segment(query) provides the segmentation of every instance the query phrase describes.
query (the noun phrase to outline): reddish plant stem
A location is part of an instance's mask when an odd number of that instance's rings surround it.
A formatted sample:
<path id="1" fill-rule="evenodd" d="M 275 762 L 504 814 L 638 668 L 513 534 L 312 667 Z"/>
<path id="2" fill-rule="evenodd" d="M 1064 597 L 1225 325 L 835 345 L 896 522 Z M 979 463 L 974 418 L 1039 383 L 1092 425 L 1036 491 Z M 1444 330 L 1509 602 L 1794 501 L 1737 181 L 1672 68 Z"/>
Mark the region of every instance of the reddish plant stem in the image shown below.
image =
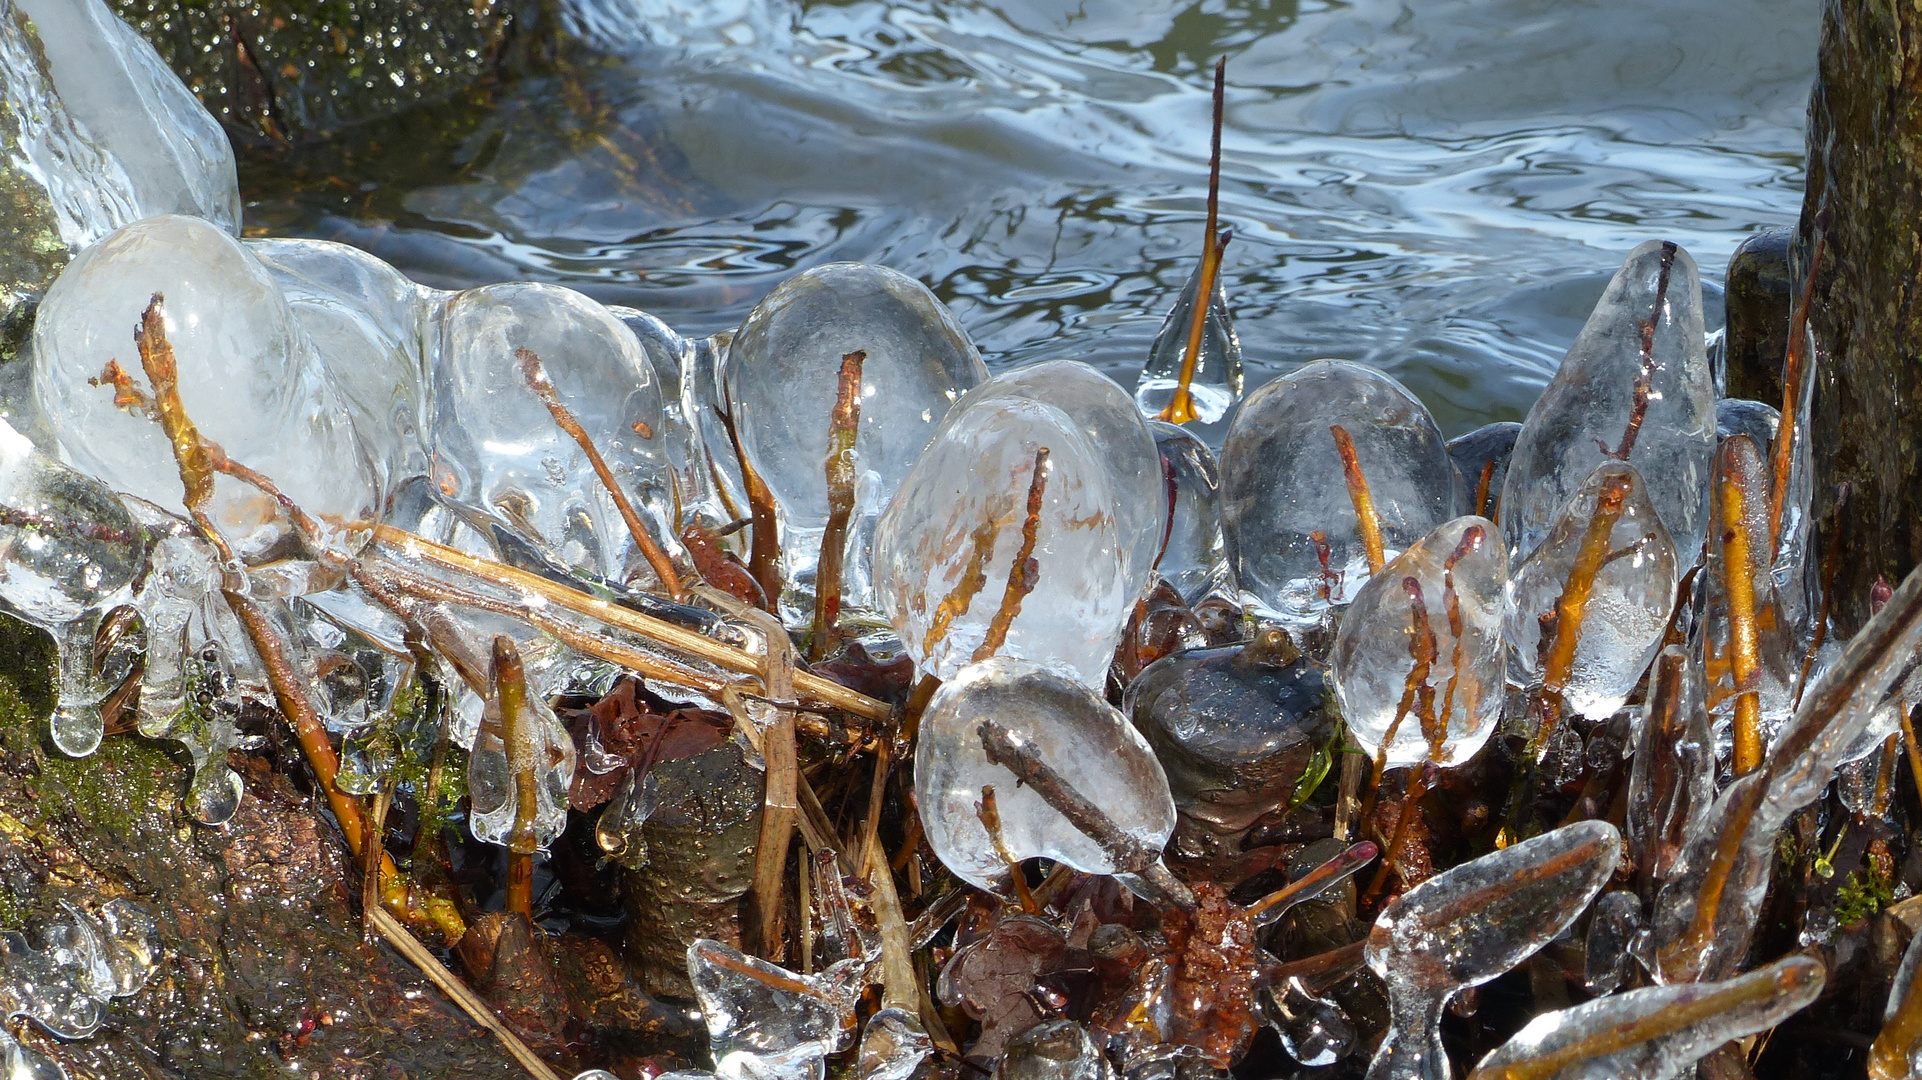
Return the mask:
<path id="1" fill-rule="evenodd" d="M 1032 468 L 1021 542 L 1010 569 L 1002 600 L 982 641 L 971 656 L 971 661 L 977 663 L 992 657 L 1004 643 L 1013 621 L 1018 616 L 1023 600 L 1038 584 L 1039 564 L 1034 555 L 1038 542 L 1038 533 L 1048 477 L 1051 471 L 1050 449 L 1042 446 L 1036 453 Z"/>
<path id="2" fill-rule="evenodd" d="M 1779 547 L 1797 426 L 1800 422 L 1800 408 L 1807 349 L 1807 331 L 1810 305 L 1827 238 L 1821 231 L 1825 218 L 1818 214 L 1817 230 L 1801 293 L 1792 314 L 1783 373 L 1783 398 L 1774 446 L 1768 534 L 1771 562 Z"/>
<path id="3" fill-rule="evenodd" d="M 1638 320 L 1640 339 L 1640 366 L 1632 390 L 1631 412 L 1620 444 L 1611 452 L 1604 444 L 1603 451 L 1615 460 L 1626 461 L 1632 452 L 1645 418 L 1651 396 L 1654 365 L 1653 345 L 1655 332 L 1667 303 L 1667 296 L 1674 259 L 1678 248 L 1673 242 L 1664 242 L 1655 297 L 1649 318 Z"/>
<path id="4" fill-rule="evenodd" d="M 1380 572 L 1386 561 L 1379 519 L 1365 476 L 1358 460 L 1352 440 L 1347 431 L 1341 425 L 1331 425 L 1330 430 L 1340 456 L 1351 501 L 1356 515 L 1358 530 L 1363 543 L 1371 574 Z"/>
<path id="5" fill-rule="evenodd" d="M 761 588 L 769 612 L 776 610 L 782 590 L 779 567 L 780 550 L 778 530 L 778 513 L 772 494 L 746 457 L 738 429 L 731 414 L 716 405 L 715 411 L 728 435 L 742 473 L 743 484 L 749 501 L 752 524 L 749 571 Z"/>
<path id="6" fill-rule="evenodd" d="M 843 355 L 835 403 L 831 411 L 825 472 L 829 511 L 817 562 L 816 603 L 809 652 L 810 660 L 821 661 L 839 641 L 839 623 L 847 533 L 855 502 L 855 447 L 860 421 L 860 391 L 866 352 L 857 350 Z"/>

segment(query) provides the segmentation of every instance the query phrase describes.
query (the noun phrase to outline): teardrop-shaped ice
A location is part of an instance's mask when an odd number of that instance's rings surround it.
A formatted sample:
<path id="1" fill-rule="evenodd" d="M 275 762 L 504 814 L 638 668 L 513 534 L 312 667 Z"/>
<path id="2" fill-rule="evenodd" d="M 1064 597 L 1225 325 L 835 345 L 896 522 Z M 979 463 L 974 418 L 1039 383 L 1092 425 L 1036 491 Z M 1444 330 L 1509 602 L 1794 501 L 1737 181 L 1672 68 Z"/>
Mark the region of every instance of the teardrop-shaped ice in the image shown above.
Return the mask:
<path id="1" fill-rule="evenodd" d="M 427 302 L 422 289 L 384 261 L 349 245 L 313 239 L 263 239 L 245 241 L 287 300 L 347 406 L 355 428 L 378 469 L 383 495 L 402 477 L 426 472 L 426 447 L 420 424 L 423 407 L 424 336 Z"/>
<path id="2" fill-rule="evenodd" d="M 1367 940 L 1366 961 L 1388 988 L 1391 1023 L 1366 1075 L 1372 1080 L 1446 1080 L 1451 1073 L 1440 1040 L 1440 1022 L 1448 1000 L 1461 989 L 1480 985 L 1506 972 L 1559 936 L 1581 913 L 1609 879 L 1621 855 L 1621 837 L 1612 824 L 1590 820 L 1565 826 L 1451 868 L 1402 894 L 1381 912 Z"/>
<path id="3" fill-rule="evenodd" d="M 947 421 L 901 483 L 875 529 L 874 561 L 877 596 L 920 672 L 948 680 L 964 665 L 996 654 L 1062 663 L 1090 686 L 1102 686 L 1142 574 L 1130 574 L 1126 553 L 1119 547 L 1116 523 L 1121 511 L 1106 462 L 1067 414 L 1052 405 L 1008 394 L 981 399 L 971 396 Z"/>
<path id="4" fill-rule="evenodd" d="M 1219 514 L 1219 469 L 1214 455 L 1200 439 L 1184 428 L 1158 421 L 1150 423 L 1162 461 L 1165 488 L 1170 510 L 1156 572 L 1171 583 L 1186 603 L 1195 604 L 1211 592 L 1228 588 L 1228 570 Z"/>
<path id="5" fill-rule="evenodd" d="M 1337 1003 L 1309 991 L 1299 977 L 1291 977 L 1280 987 L 1267 990 L 1264 1011 L 1288 1055 L 1303 1065 L 1313 1067 L 1333 1065 L 1350 1048 L 1356 1036 L 1354 1025 Z"/>
<path id="6" fill-rule="evenodd" d="M 1198 424 L 1204 428 L 1221 423 L 1243 392 L 1242 349 L 1227 302 L 1225 278 L 1218 274 L 1203 322 L 1203 335 L 1189 388 Z M 1203 265 L 1198 262 L 1150 346 L 1148 359 L 1138 379 L 1134 395 L 1142 414 L 1154 417 L 1163 411 L 1179 386 L 1199 294 Z"/>
<path id="7" fill-rule="evenodd" d="M 1331 658 L 1334 680 L 1349 729 L 1371 758 L 1385 747 L 1387 767 L 1402 767 L 1428 760 L 1447 767 L 1465 762 L 1480 749 L 1499 722 L 1505 697 L 1502 623 L 1507 582 L 1506 552 L 1496 525 L 1482 517 L 1463 517 L 1447 522 L 1408 548 L 1362 587 L 1341 624 Z"/>
<path id="8" fill-rule="evenodd" d="M 1598 465 L 1563 509 L 1553 527 L 1512 576 L 1506 620 L 1512 678 L 1559 693 L 1570 709 L 1592 719 L 1603 719 L 1621 707 L 1659 647 L 1672 610 L 1677 582 L 1676 552 L 1635 467 L 1612 461 Z"/>
<path id="9" fill-rule="evenodd" d="M 976 887 L 991 889 L 1007 880 L 1008 866 L 978 814 L 984 787 L 993 787 L 1001 825 L 1001 846 L 1015 859 L 1049 857 L 1090 874 L 1113 874 L 1119 869 L 1113 856 L 1006 765 L 993 762 L 984 746 L 984 726 L 997 725 L 1069 784 L 1136 844 L 1158 852 L 1174 829 L 1175 811 L 1164 772 L 1142 736 L 1106 701 L 1056 669 L 1021 660 L 997 658 L 965 668 L 938 689 L 923 718 L 915 760 L 916 795 L 931 846 L 946 867 Z"/>
<path id="10" fill-rule="evenodd" d="M 744 453 L 778 503 L 787 582 L 811 581 L 829 511 L 826 472 L 831 412 L 836 403 L 842 359 L 848 352 L 866 352 L 861 375 L 859 430 L 855 440 L 856 520 L 879 514 L 950 407 L 965 392 L 988 377 L 978 352 L 947 308 L 921 283 L 890 268 L 858 263 L 835 263 L 812 268 L 784 282 L 751 311 L 731 343 L 725 373 L 726 389 Z M 849 566 L 865 566 L 864 553 L 854 552 Z M 867 598 L 849 593 L 847 603 L 864 604 Z M 866 531 L 855 525 L 849 535 Z"/>
<path id="11" fill-rule="evenodd" d="M 1748 435 L 1735 435 L 1719 443 L 1712 468 L 1710 527 L 1698 618 L 1691 632 L 1692 646 L 1707 676 L 1706 703 L 1711 715 L 1724 717 L 1754 708 L 1763 742 L 1754 748 L 1756 755 L 1786 720 L 1793 706 L 1787 624 L 1770 571 L 1773 560 L 1769 538 L 1770 470 L 1757 445 Z"/>
<path id="12" fill-rule="evenodd" d="M 1242 406 L 1232 424 L 1222 453 L 1222 523 L 1229 561 L 1246 608 L 1295 628 L 1314 627 L 1352 599 L 1371 573 L 1367 543 L 1346 478 L 1351 474 L 1339 443 L 1346 439 L 1378 522 L 1381 558 L 1390 559 L 1453 515 L 1455 472 L 1439 430 L 1427 410 L 1400 383 L 1378 371 L 1344 361 L 1317 361 L 1258 389 Z"/>
<path id="13" fill-rule="evenodd" d="M 1580 484 L 1603 462 L 1618 461 L 1646 469 L 1650 501 L 1682 557 L 1692 563 L 1708 530 L 1705 496 L 1716 431 L 1714 383 L 1704 344 L 1701 288 L 1693 258 L 1671 241 L 1649 241 L 1636 248 L 1617 272 L 1551 382 L 1531 408 L 1515 446 L 1502 497 L 1501 521 L 1514 559 L 1524 558 L 1543 540 Z"/>
<path id="14" fill-rule="evenodd" d="M 0 67 L 13 122 L 20 126 L 14 151 L 48 193 L 63 243 L 78 249 L 142 218 L 178 213 L 205 218 L 230 235 L 239 232 L 241 210 L 232 145 L 216 120 L 143 38 L 100 0 L 22 0 L 0 20 Z"/>
<path id="15" fill-rule="evenodd" d="M 517 648 L 505 636 L 494 639 L 494 693 L 488 698 L 469 762 L 470 828 L 476 839 L 509 847 L 519 853 L 546 848 L 566 827 L 569 793 L 577 758 L 572 738 L 526 676 Z M 531 807 L 524 804 L 530 789 L 535 801 Z"/>
<path id="16" fill-rule="evenodd" d="M 451 300 L 441 316 L 438 361 L 432 372 L 432 442 L 437 485 L 444 494 L 468 507 L 499 517 L 544 544 L 559 563 L 616 581 L 653 581 L 651 570 L 579 442 L 562 429 L 530 382 L 530 360 L 546 373 L 554 395 L 589 437 L 657 544 L 675 553 L 673 471 L 665 448 L 663 404 L 657 378 L 633 334 L 598 303 L 572 290 L 545 284 L 511 283 L 466 290 Z"/>
<path id="17" fill-rule="evenodd" d="M 183 486 L 171 447 L 144 399 L 150 391 L 133 336 L 154 295 L 164 293 L 164 328 L 178 367 L 180 399 L 201 433 L 234 460 L 265 475 L 325 528 L 371 520 L 377 497 L 374 470 L 320 358 L 264 266 L 236 240 L 199 218 L 167 215 L 129 225 L 79 254 L 48 292 L 34 327 L 34 388 L 37 401 L 59 438 L 61 452 L 70 462 L 113 487 L 181 514 Z M 210 507 L 214 520 L 244 559 L 261 554 L 290 531 L 286 516 L 272 499 L 238 480 L 221 475 Z M 102 370 L 112 362 L 130 378 L 125 393 Z"/>

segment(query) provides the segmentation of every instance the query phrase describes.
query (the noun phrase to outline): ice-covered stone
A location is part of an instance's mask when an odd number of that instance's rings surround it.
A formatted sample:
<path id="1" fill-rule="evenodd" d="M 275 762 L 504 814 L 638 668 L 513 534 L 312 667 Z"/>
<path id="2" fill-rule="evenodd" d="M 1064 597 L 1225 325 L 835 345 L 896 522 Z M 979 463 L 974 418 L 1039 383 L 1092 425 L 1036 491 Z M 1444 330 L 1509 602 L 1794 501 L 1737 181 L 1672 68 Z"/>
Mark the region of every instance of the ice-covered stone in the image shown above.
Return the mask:
<path id="1" fill-rule="evenodd" d="M 843 1049 L 856 1034 L 854 1007 L 863 986 L 864 960 L 844 961 L 815 976 L 799 975 L 714 940 L 696 939 L 687 949 L 688 975 L 708 1029 L 710 1049 L 718 1075 L 726 1080 L 816 1080 L 824 1075 L 824 1056 Z"/>
<path id="2" fill-rule="evenodd" d="M 1214 455 L 1200 439 L 1184 428 L 1158 421 L 1149 422 L 1162 460 L 1165 490 L 1170 510 L 1156 571 L 1173 585 L 1186 603 L 1195 604 L 1211 592 L 1229 590 L 1230 584 L 1219 511 L 1219 469 Z"/>
<path id="3" fill-rule="evenodd" d="M 1207 429 L 1220 424 L 1243 393 L 1242 349 L 1228 305 L 1225 278 L 1217 274 L 1204 319 L 1201 344 L 1189 389 L 1199 427 Z M 1138 379 L 1134 394 L 1138 407 L 1146 416 L 1157 416 L 1168 405 L 1179 385 L 1201 285 L 1202 265 L 1198 263 L 1150 346 L 1148 359 Z"/>
<path id="4" fill-rule="evenodd" d="M 164 294 L 163 325 L 177 365 L 180 400 L 202 436 L 222 448 L 228 457 L 265 475 L 327 531 L 324 542 L 347 542 L 347 526 L 372 520 L 377 504 L 375 469 L 353 428 L 324 364 L 264 265 L 239 242 L 197 217 L 169 216 L 137 221 L 77 255 L 48 292 L 34 326 L 34 388 L 37 402 L 58 435 L 62 455 L 83 472 L 177 514 L 183 512 L 182 485 L 174 454 L 146 399 L 151 391 L 133 338 L 153 297 Z M 208 511 L 244 559 L 262 556 L 288 534 L 291 524 L 273 499 L 236 478 L 219 475 Z M 117 387 L 104 369 L 111 362 L 128 377 L 127 387 Z"/>
<path id="5" fill-rule="evenodd" d="M 1326 623 L 1334 609 L 1349 604 L 1371 572 L 1367 545 L 1346 478 L 1349 474 L 1338 442 L 1348 440 L 1378 521 L 1382 559 L 1389 559 L 1454 515 L 1455 472 L 1440 433 L 1428 411 L 1399 382 L 1373 369 L 1341 361 L 1317 361 L 1258 389 L 1241 407 L 1228 433 L 1221 460 L 1223 532 L 1229 561 L 1245 607 L 1298 629 Z"/>
<path id="6" fill-rule="evenodd" d="M 1560 512 L 1558 519 L 1511 577 L 1505 631 L 1511 649 L 1509 678 L 1556 692 L 1573 712 L 1597 720 L 1613 714 L 1626 700 L 1659 647 L 1673 607 L 1677 582 L 1676 551 L 1635 467 L 1611 460 L 1596 467 Z"/>
<path id="7" fill-rule="evenodd" d="M 1018 395 L 979 396 L 996 384 L 992 381 L 969 396 L 948 418 L 899 486 L 875 530 L 874 563 L 878 598 L 920 672 L 947 679 L 968 663 L 998 655 L 1060 662 L 1091 686 L 1103 686 L 1117 641 L 1147 572 L 1132 570 L 1118 528 L 1127 495 L 1116 492 L 1108 460 L 1069 414 L 1050 404 Z"/>
<path id="8" fill-rule="evenodd" d="M 867 535 L 862 521 L 880 513 L 954 402 L 988 376 L 978 352 L 947 308 L 923 284 L 890 268 L 858 263 L 833 263 L 809 269 L 785 282 L 753 309 L 730 344 L 724 378 L 742 450 L 779 505 L 786 581 L 810 584 L 829 510 L 826 465 L 831 411 L 836 402 L 843 355 L 865 351 L 861 380 L 859 428 L 855 443 L 856 503 L 850 537 Z M 851 550 L 846 564 L 857 582 L 868 561 L 863 551 Z M 868 604 L 864 589 L 848 588 L 843 592 L 849 604 Z"/>
<path id="9" fill-rule="evenodd" d="M 1367 753 L 1378 757 L 1385 747 L 1387 767 L 1402 767 L 1428 760 L 1447 767 L 1465 762 L 1478 751 L 1500 721 L 1505 698 L 1503 616 L 1507 578 L 1506 552 L 1496 525 L 1483 517 L 1463 517 L 1447 522 L 1409 547 L 1366 583 L 1356 595 L 1338 633 L 1331 660 L 1335 685 L 1349 729 Z"/>
<path id="10" fill-rule="evenodd" d="M 1117 873 L 1116 854 L 1096 841 L 1035 790 L 1033 780 L 989 759 L 983 733 L 991 721 L 1090 802 L 1138 847 L 1159 852 L 1173 830 L 1175 813 L 1164 771 L 1143 738 L 1114 707 L 1058 669 L 1017 659 L 997 658 L 965 668 L 938 689 L 922 720 L 915 764 L 916 793 L 930 845 L 946 867 L 971 884 L 990 889 L 1007 881 L 1008 865 L 999 848 L 1016 860 L 1044 856 L 1093 874 Z M 990 836 L 978 813 L 985 787 L 993 787 L 1001 825 L 1000 843 Z"/>
<path id="11" fill-rule="evenodd" d="M 528 677 L 518 650 L 509 637 L 496 637 L 493 649 L 494 693 L 488 698 L 468 765 L 470 828 L 475 838 L 523 852 L 546 848 L 566 827 L 569 791 L 577 762 L 573 740 Z M 535 805 L 523 805 L 531 793 Z"/>
<path id="12" fill-rule="evenodd" d="M 1716 432 L 1714 383 L 1704 344 L 1701 288 L 1693 258 L 1671 241 L 1648 241 L 1634 250 L 1614 277 L 1550 383 L 1532 407 L 1516 443 L 1503 491 L 1501 517 L 1513 559 L 1525 559 L 1561 519 L 1564 507 L 1600 464 L 1619 461 L 1640 468 L 1647 476 L 1648 498 L 1682 558 L 1692 563 L 1707 533 L 1706 491 Z"/>

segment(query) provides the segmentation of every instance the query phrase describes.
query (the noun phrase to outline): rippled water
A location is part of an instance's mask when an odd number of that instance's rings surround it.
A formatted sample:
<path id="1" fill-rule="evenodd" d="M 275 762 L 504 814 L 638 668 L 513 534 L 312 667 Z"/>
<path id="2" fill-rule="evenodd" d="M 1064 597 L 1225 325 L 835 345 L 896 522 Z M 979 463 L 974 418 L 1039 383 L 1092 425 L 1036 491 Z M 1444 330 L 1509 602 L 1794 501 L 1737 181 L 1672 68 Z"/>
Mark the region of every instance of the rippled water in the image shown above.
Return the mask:
<path id="1" fill-rule="evenodd" d="M 516 87 L 497 111 L 421 118 L 291 184 L 284 164 L 245 167 L 249 219 L 265 231 L 339 238 L 371 249 L 421 280 L 446 287 L 518 278 L 560 281 L 606 300 L 650 309 L 688 333 L 732 327 L 760 295 L 797 268 L 838 258 L 882 262 L 923 278 L 951 303 L 994 367 L 1062 357 L 1093 361 L 1131 387 L 1150 340 L 1199 253 L 1207 170 L 1210 69 L 1217 55 L 1229 58 L 1222 215 L 1236 233 L 1224 269 L 1254 384 L 1319 356 L 1357 358 L 1388 368 L 1426 399 L 1448 433 L 1524 413 L 1627 249 L 1653 235 L 1680 241 L 1716 287 L 1732 248 L 1754 228 L 1792 222 L 1801 201 L 1804 111 L 1816 55 L 1819 7 L 1813 0 L 1357 0 L 1060 0 L 888 3 L 871 0 L 577 0 L 570 25 L 608 58 Z"/>

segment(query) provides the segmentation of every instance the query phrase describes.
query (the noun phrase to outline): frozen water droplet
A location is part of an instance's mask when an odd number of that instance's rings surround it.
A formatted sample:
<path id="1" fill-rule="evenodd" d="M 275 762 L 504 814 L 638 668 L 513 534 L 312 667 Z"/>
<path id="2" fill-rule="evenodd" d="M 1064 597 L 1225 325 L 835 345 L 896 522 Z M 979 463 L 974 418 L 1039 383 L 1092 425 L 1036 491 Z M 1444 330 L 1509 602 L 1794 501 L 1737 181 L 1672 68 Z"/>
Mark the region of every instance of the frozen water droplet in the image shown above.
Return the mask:
<path id="1" fill-rule="evenodd" d="M 1586 479 L 1537 546 L 1512 576 L 1505 632 L 1511 648 L 1511 679 L 1542 684 L 1560 695 L 1573 711 L 1594 720 L 1607 717 L 1620 708 L 1660 645 L 1673 605 L 1677 581 L 1676 552 L 1638 472 L 1631 465 L 1605 461 Z"/>
<path id="2" fill-rule="evenodd" d="M 1547 388 L 1531 408 L 1515 447 L 1503 491 L 1501 518 L 1514 560 L 1526 557 L 1553 528 L 1576 490 L 1603 462 L 1618 461 L 1646 469 L 1649 500 L 1683 557 L 1692 562 L 1707 532 L 1705 493 L 1716 431 L 1713 379 L 1704 346 L 1701 288 L 1693 258 L 1671 242 L 1650 241 L 1634 249 L 1611 282 Z"/>
<path id="3" fill-rule="evenodd" d="M 1633 892 L 1617 891 L 1602 896 L 1596 903 L 1585 942 L 1584 986 L 1592 995 L 1611 994 L 1629 975 L 1631 963 L 1629 945 L 1641 928 L 1641 900 Z"/>
<path id="4" fill-rule="evenodd" d="M 1021 660 L 998 658 L 967 667 L 940 687 L 924 715 L 915 766 L 916 793 L 934 852 L 949 869 L 979 888 L 990 889 L 1006 881 L 1007 866 L 977 814 L 983 787 L 994 787 L 1006 850 L 1017 860 L 1038 856 L 1056 859 L 1086 873 L 1113 874 L 1119 869 L 1113 856 L 1005 766 L 991 762 L 983 746 L 982 724 L 992 720 L 1033 751 L 1139 846 L 1157 851 L 1165 844 L 1174 826 L 1174 808 L 1164 773 L 1143 738 L 1110 704 L 1057 670 Z"/>
<path id="5" fill-rule="evenodd" d="M 787 581 L 810 578 L 829 511 L 825 465 L 831 409 L 835 404 L 843 355 L 857 350 L 866 352 L 861 381 L 859 430 L 855 445 L 857 488 L 856 521 L 880 513 L 953 402 L 988 376 L 978 352 L 945 306 L 921 283 L 887 267 L 834 262 L 791 277 L 756 306 L 732 340 L 725 370 L 726 391 L 746 456 L 779 504 Z M 857 573 L 868 561 L 857 552 L 847 563 Z M 867 602 L 850 589 L 849 603 Z"/>
<path id="6" fill-rule="evenodd" d="M 64 1039 L 85 1039 L 97 1031 L 102 1019 L 101 1006 L 107 1001 L 139 991 L 151 970 L 158 945 L 152 916 L 127 900 L 110 901 L 100 919 L 68 903 L 61 903 L 63 913 L 41 928 L 45 949 L 34 949 L 18 931 L 0 935 L 0 1019 L 23 1015 L 48 1032 Z"/>
<path id="7" fill-rule="evenodd" d="M 1219 472 L 1214 453 L 1192 433 L 1175 425 L 1150 421 L 1163 466 L 1165 490 L 1170 514 L 1156 571 L 1173 585 L 1184 601 L 1193 606 L 1209 593 L 1229 589 L 1229 577 L 1219 511 Z"/>
<path id="8" fill-rule="evenodd" d="M 494 647 L 495 692 L 488 698 L 469 762 L 470 829 L 477 839 L 521 850 L 544 849 L 565 829 L 569 791 L 576 765 L 574 742 L 527 674 L 519 654 L 507 637 L 496 637 Z M 518 778 L 532 772 L 535 804 L 531 809 L 521 804 L 525 796 Z"/>
<path id="9" fill-rule="evenodd" d="M 1384 908 L 1368 938 L 1366 961 L 1388 988 L 1391 1024 L 1367 1072 L 1370 1080 L 1410 1077 L 1446 1079 L 1450 1071 L 1440 1040 L 1440 1020 L 1449 998 L 1461 989 L 1484 983 L 1511 969 L 1562 934 L 1607 882 L 1619 859 L 1622 839 L 1614 827 L 1602 821 L 1586 821 L 1563 827 L 1448 869 L 1405 893 Z"/>
<path id="10" fill-rule="evenodd" d="M 1495 520 L 1498 515 L 1498 506 L 1514 446 L 1523 425 L 1515 422 L 1495 422 L 1473 430 L 1448 442 L 1448 451 L 1462 481 L 1466 512 Z"/>
<path id="11" fill-rule="evenodd" d="M 1333 427 L 1339 427 L 1350 440 L 1379 522 L 1384 558 L 1391 558 L 1453 515 L 1455 473 L 1438 428 L 1426 409 L 1400 383 L 1373 369 L 1341 361 L 1316 361 L 1253 392 L 1235 417 L 1222 453 L 1222 522 L 1228 557 L 1246 608 L 1297 629 L 1325 623 L 1334 608 L 1348 604 L 1369 576 L 1370 566 Z"/>
<path id="12" fill-rule="evenodd" d="M 1242 348 L 1228 306 L 1224 278 L 1218 274 L 1204 319 L 1202 340 L 1190 389 L 1199 425 L 1206 427 L 1220 424 L 1243 393 Z M 1200 288 L 1201 266 L 1198 262 L 1150 347 L 1148 359 L 1137 381 L 1134 398 L 1145 416 L 1156 416 L 1166 407 L 1178 388 Z"/>
<path id="13" fill-rule="evenodd" d="M 797 974 L 716 941 L 698 938 L 687 949 L 688 974 L 707 1025 L 716 1072 L 728 1080 L 818 1080 L 824 1073 L 823 1057 L 844 1048 L 855 1033 L 854 1006 L 863 985 L 864 960 L 843 961 L 815 977 Z"/>
<path id="14" fill-rule="evenodd" d="M 1005 1051 L 996 1064 L 993 1074 L 994 1080 L 1114 1080 L 1114 1070 L 1086 1030 L 1072 1019 L 1046 1021 L 1008 1039 Z"/>
<path id="15" fill-rule="evenodd" d="M 932 1041 L 916 1017 L 900 1008 L 885 1008 L 870 1016 L 864 1028 L 855 1073 L 855 1080 L 907 1080 L 932 1051 Z"/>
<path id="16" fill-rule="evenodd" d="M 1269 1023 L 1279 1035 L 1284 1051 L 1302 1065 L 1316 1067 L 1331 1065 L 1347 1052 L 1356 1036 L 1354 1025 L 1336 1002 L 1311 994 L 1299 978 L 1291 976 L 1281 988 L 1267 991 L 1265 1012 Z"/>
<path id="17" fill-rule="evenodd" d="M 1386 765 L 1399 768 L 1429 760 L 1445 766 L 1463 763 L 1480 749 L 1499 722 L 1504 702 L 1504 651 L 1502 620 L 1507 580 L 1506 554 L 1496 525 L 1483 517 L 1460 517 L 1439 527 L 1400 554 L 1358 591 L 1338 633 L 1331 665 L 1344 717 L 1364 750 L 1373 757 L 1386 748 Z"/>
<path id="18" fill-rule="evenodd" d="M 200 432 L 233 459 L 265 475 L 326 529 L 371 519 L 378 502 L 373 468 L 309 339 L 260 261 L 231 237 L 197 218 L 170 216 L 143 220 L 114 233 L 78 255 L 47 293 L 34 326 L 34 385 L 37 402 L 56 432 L 66 459 L 114 488 L 182 514 L 182 483 L 170 445 L 144 404 L 129 401 L 102 375 L 110 359 L 125 372 L 136 397 L 151 392 L 132 338 L 153 295 L 164 294 L 164 323 L 178 367 L 180 397 Z M 241 556 L 252 559 L 279 541 L 290 530 L 284 511 L 257 489 L 225 475 L 217 477 L 210 512 Z"/>
<path id="19" fill-rule="evenodd" d="M 1092 686 L 1103 685 L 1121 630 L 1146 572 L 1131 573 L 1118 525 L 1125 503 L 1119 502 L 1108 461 L 1065 411 L 1036 400 L 1002 393 L 994 380 L 980 388 L 952 413 L 895 492 L 875 531 L 875 578 L 880 600 L 919 671 L 947 680 L 966 664 L 991 654 L 1061 662 Z M 1004 639 L 997 649 L 989 634 L 998 626 Z"/>

